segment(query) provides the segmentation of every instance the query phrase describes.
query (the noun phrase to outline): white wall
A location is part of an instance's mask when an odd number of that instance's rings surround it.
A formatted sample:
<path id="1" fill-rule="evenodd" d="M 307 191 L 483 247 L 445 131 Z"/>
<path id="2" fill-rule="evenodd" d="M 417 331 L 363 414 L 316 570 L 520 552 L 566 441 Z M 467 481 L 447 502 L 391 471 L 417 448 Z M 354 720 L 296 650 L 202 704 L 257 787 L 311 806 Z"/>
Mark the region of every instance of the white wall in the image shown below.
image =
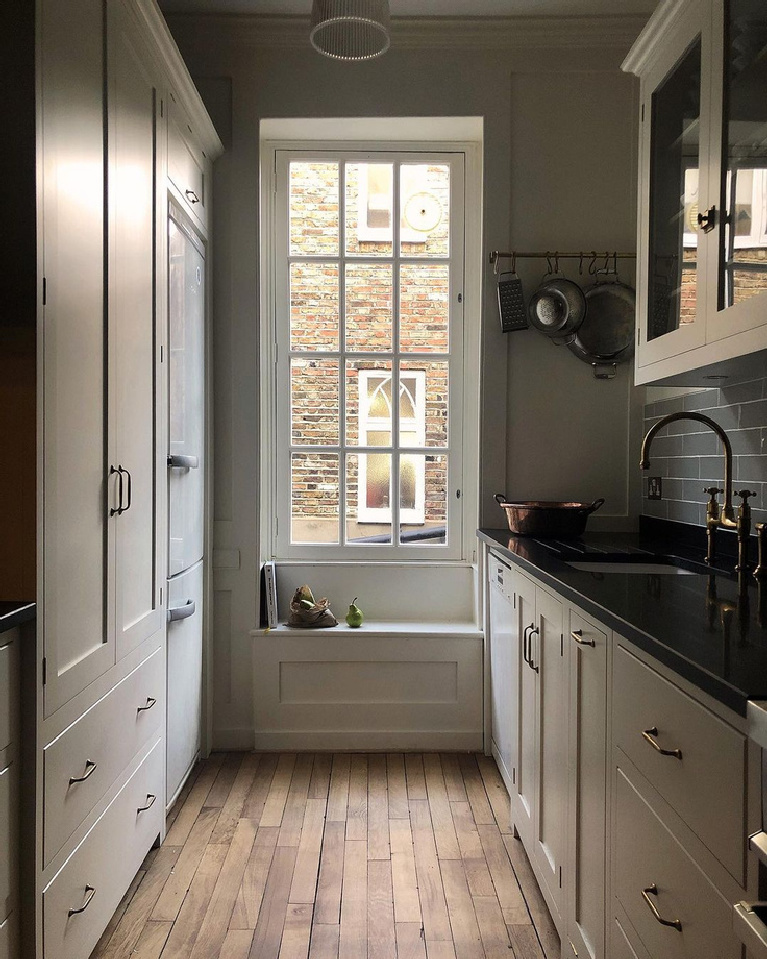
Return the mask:
<path id="1" fill-rule="evenodd" d="M 470 45 L 420 48 L 395 44 L 382 60 L 356 65 L 334 63 L 314 53 L 307 42 L 273 32 L 267 43 L 247 18 L 172 17 L 168 21 L 193 75 L 198 78 L 228 152 L 216 163 L 214 188 L 215 544 L 228 568 L 215 570 L 214 744 L 225 746 L 252 744 L 251 641 L 248 633 L 257 621 L 257 330 L 258 123 L 265 117 L 419 116 L 424 115 L 484 116 L 484 253 L 514 244 L 564 248 L 566 244 L 634 247 L 634 82 L 619 71 L 619 64 L 641 24 L 634 19 L 624 26 L 610 20 L 611 40 L 599 45 L 600 26 L 553 23 L 544 30 L 521 26 L 518 35 L 472 39 Z M 500 335 L 493 277 L 489 268 L 485 277 L 481 478 L 482 524 L 495 527 L 502 521 L 491 495 L 498 490 L 526 496 L 610 496 L 610 509 L 624 525 L 630 516 L 626 464 L 630 378 L 626 370 L 612 383 L 592 382 L 589 368 L 532 333 Z M 536 266 L 525 277 L 530 285 L 537 277 Z M 230 109 L 225 78 L 232 80 Z"/>

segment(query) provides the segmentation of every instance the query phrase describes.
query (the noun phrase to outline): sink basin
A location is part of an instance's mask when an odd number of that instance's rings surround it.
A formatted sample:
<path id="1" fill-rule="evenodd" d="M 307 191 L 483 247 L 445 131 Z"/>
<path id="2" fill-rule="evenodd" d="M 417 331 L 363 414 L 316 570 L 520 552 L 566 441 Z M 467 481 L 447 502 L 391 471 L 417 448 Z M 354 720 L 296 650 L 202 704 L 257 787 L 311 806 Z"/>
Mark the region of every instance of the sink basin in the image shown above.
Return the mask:
<path id="1" fill-rule="evenodd" d="M 567 565 L 575 569 L 583 571 L 607 573 L 667 575 L 696 575 L 695 572 L 666 563 L 650 562 L 605 562 L 597 560 L 593 561 L 585 560 L 581 561 L 568 561 Z"/>

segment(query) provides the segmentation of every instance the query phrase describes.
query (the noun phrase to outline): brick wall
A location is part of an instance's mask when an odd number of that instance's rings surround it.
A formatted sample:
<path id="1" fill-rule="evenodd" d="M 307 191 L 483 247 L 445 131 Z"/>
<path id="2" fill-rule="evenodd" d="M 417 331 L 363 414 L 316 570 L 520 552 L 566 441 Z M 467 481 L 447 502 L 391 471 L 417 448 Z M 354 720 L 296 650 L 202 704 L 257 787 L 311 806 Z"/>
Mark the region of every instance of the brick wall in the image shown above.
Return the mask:
<path id="1" fill-rule="evenodd" d="M 669 425 L 656 435 L 652 445 L 650 470 L 643 476 L 642 513 L 701 526 L 705 524 L 705 504 L 707 497 L 702 488 L 709 486 L 723 487 L 724 460 L 720 442 L 714 433 L 698 422 L 680 421 Z M 754 522 L 767 522 L 767 377 L 690 394 L 683 397 L 647 404 L 644 410 L 645 431 L 667 413 L 685 410 L 695 410 L 706 414 L 726 430 L 734 450 L 734 489 L 746 488 L 757 491 L 758 496 L 751 500 Z M 646 498 L 649 475 L 662 477 L 663 500 L 657 501 Z"/>

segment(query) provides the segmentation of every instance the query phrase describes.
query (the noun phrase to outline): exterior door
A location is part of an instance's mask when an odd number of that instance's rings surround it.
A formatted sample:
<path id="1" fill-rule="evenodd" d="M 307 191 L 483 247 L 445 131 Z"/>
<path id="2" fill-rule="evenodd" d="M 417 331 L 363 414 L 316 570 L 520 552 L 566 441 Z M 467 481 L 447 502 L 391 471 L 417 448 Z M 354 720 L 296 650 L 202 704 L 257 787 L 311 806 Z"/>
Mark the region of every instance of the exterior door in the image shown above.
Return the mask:
<path id="1" fill-rule="evenodd" d="M 165 470 L 160 470 L 158 428 L 158 307 L 155 278 L 156 264 L 157 195 L 156 168 L 158 95 L 154 65 L 148 62 L 132 16 L 121 1 L 109 4 L 109 120 L 110 142 L 109 171 L 109 327 L 111 468 L 119 471 L 115 476 L 117 507 L 111 518 L 115 528 L 115 607 L 118 660 L 163 626 L 163 611 L 160 594 L 165 571 L 160 568 L 160 547 L 158 521 Z M 152 196 L 152 205 L 142 200 Z"/>
<path id="2" fill-rule="evenodd" d="M 537 724 L 536 720 L 537 676 L 527 654 L 529 644 L 528 638 L 536 625 L 536 587 L 530 580 L 515 571 L 513 579 L 517 602 L 516 617 L 516 630 L 518 638 L 515 651 L 518 680 L 517 723 L 517 764 L 516 787 L 512 797 L 512 815 L 513 825 L 528 850 L 532 848 L 536 797 L 537 759 Z"/>
<path id="3" fill-rule="evenodd" d="M 105 144 L 103 121 L 104 97 L 103 0 L 45 0 L 40 4 L 41 152 L 42 166 L 41 241 L 45 296 L 41 323 L 44 433 L 43 443 L 42 572 L 40 624 L 43 631 L 46 674 L 44 709 L 46 717 L 110 668 L 115 660 L 112 612 L 107 602 L 110 546 L 107 518 L 112 492 L 108 476 L 107 449 L 104 286 L 104 190 Z M 72 24 L 92 23 L 88 31 L 72 28 Z"/>
<path id="4" fill-rule="evenodd" d="M 567 739 L 566 730 L 567 692 L 563 643 L 563 611 L 561 603 L 546 591 L 536 588 L 536 626 L 532 652 L 538 684 L 537 711 L 537 735 L 538 763 L 536 793 L 535 845 L 533 854 L 554 901 L 562 915 L 562 868 L 564 860 L 565 815 L 567 783 Z"/>

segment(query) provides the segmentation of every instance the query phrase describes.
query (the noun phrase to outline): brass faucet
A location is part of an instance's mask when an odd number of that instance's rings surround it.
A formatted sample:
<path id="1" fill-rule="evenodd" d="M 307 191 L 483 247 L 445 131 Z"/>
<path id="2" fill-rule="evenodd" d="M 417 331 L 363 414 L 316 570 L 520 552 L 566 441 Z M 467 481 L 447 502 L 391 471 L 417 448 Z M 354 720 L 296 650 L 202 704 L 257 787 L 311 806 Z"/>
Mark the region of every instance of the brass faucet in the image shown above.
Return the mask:
<path id="1" fill-rule="evenodd" d="M 739 551 L 739 566 L 741 561 L 741 551 L 747 563 L 747 542 L 750 529 L 745 527 L 747 521 L 750 528 L 750 511 L 746 500 L 739 510 L 739 520 L 735 518 L 732 502 L 733 493 L 732 484 L 732 449 L 730 441 L 723 428 L 706 415 L 698 412 L 676 412 L 664 416 L 650 428 L 642 442 L 640 464 L 641 470 L 648 470 L 650 466 L 649 453 L 652 442 L 659 430 L 673 422 L 684 420 L 699 422 L 711 429 L 720 438 L 723 448 L 725 461 L 724 478 L 724 489 L 709 488 L 705 490 L 711 496 L 707 508 L 707 534 L 708 544 L 706 562 L 712 565 L 715 555 L 714 530 L 718 527 L 733 528 L 738 530 Z M 718 492 L 724 492 L 724 501 L 719 510 L 715 497 Z M 741 548 L 741 541 L 745 537 L 745 545 Z"/>

